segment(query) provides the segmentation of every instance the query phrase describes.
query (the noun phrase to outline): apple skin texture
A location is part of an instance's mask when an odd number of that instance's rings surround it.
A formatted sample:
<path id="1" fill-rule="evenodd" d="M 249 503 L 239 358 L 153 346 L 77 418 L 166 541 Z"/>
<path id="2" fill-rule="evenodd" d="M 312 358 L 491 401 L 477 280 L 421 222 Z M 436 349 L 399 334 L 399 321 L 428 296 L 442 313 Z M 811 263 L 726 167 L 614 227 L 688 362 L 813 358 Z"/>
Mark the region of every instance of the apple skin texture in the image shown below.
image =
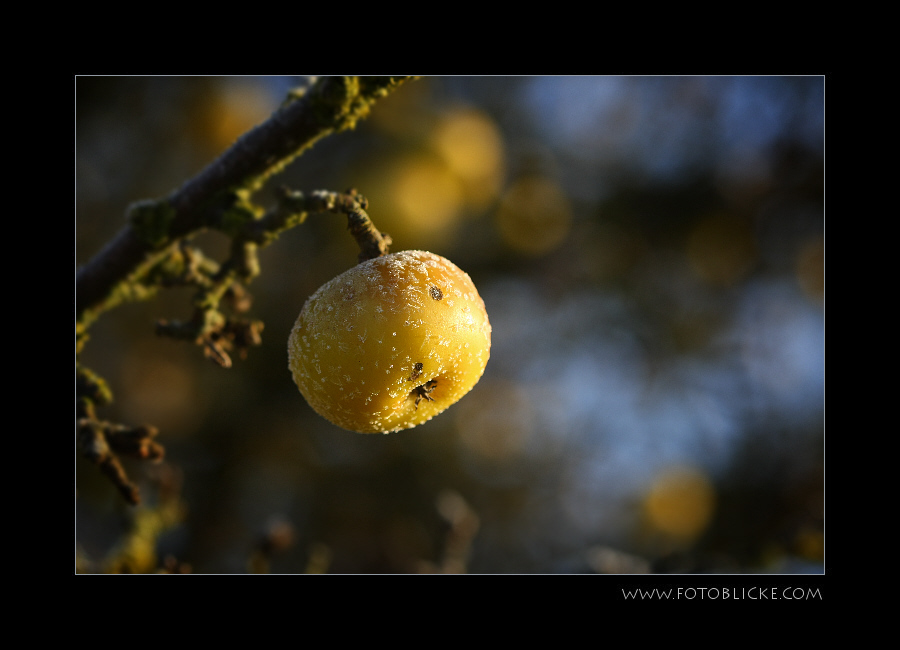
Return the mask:
<path id="1" fill-rule="evenodd" d="M 323 285 L 306 302 L 290 334 L 288 344 L 289 368 L 300 391 L 313 410 L 339 427 L 362 433 L 387 433 L 415 427 L 445 410 L 472 389 L 481 377 L 490 356 L 491 328 L 484 304 L 469 276 L 444 257 L 422 251 L 403 251 L 362 262 Z"/>

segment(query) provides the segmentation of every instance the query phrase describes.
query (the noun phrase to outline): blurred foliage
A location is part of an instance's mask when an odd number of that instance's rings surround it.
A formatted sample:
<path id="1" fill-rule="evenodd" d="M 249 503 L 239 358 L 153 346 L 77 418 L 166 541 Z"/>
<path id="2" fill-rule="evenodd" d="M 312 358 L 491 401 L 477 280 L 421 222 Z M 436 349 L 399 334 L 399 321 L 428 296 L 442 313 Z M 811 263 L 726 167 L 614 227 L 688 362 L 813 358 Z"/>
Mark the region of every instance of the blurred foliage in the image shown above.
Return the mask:
<path id="1" fill-rule="evenodd" d="M 104 417 L 158 426 L 169 464 L 182 474 L 178 513 L 143 556 L 141 570 L 239 573 L 251 571 L 358 573 L 435 572 L 822 572 L 824 564 L 824 79 L 817 77 L 452 77 L 420 79 L 380 102 L 356 130 L 323 139 L 276 180 L 298 190 L 356 188 L 370 200 L 369 215 L 394 241 L 393 249 L 427 249 L 449 258 L 471 275 L 486 303 L 493 327 L 492 359 L 479 386 L 445 414 L 416 429 L 386 436 L 362 436 L 337 429 L 311 412 L 291 381 L 286 358 L 286 337 L 305 300 L 317 287 L 356 262 L 355 245 L 338 217 L 318 214 L 261 253 L 262 274 L 251 284 L 253 316 L 266 322 L 262 345 L 228 371 L 215 366 L 189 345 L 153 336 L 155 319 L 188 316 L 190 294 L 173 289 L 152 302 L 125 305 L 99 319 L 80 358 L 109 381 L 115 399 Z M 165 194 L 196 173 L 248 128 L 266 118 L 302 78 L 79 77 L 76 84 L 76 263 L 83 264 L 121 227 L 128 203 Z M 91 464 L 76 460 L 78 571 L 104 571 L 148 516 L 127 508 Z M 196 239 L 208 254 L 222 258 L 227 241 L 211 233 Z M 127 470 L 152 493 L 159 482 L 137 464 Z"/>

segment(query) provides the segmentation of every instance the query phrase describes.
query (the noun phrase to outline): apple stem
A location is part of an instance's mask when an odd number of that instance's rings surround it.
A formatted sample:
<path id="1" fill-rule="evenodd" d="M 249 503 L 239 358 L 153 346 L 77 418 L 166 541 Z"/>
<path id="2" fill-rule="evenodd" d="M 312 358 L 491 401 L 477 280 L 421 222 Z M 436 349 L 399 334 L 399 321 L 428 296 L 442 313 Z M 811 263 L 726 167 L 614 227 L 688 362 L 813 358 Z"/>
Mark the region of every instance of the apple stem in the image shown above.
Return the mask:
<path id="1" fill-rule="evenodd" d="M 390 235 L 379 231 L 365 211 L 368 204 L 367 200 L 354 189 L 350 189 L 345 195 L 354 199 L 346 205 L 346 212 L 348 220 L 348 228 L 360 247 L 360 252 L 358 258 L 359 263 L 388 254 L 390 245 L 392 241 Z"/>

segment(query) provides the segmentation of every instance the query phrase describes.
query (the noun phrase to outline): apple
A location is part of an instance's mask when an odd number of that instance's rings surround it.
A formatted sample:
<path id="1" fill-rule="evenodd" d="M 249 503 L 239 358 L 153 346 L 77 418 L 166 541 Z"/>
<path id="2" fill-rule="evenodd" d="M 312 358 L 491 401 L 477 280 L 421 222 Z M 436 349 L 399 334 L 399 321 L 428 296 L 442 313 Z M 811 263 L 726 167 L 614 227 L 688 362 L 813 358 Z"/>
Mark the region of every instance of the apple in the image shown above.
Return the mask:
<path id="1" fill-rule="evenodd" d="M 309 405 L 319 414 L 339 427 L 362 433 L 387 433 L 415 427 L 445 410 L 471 390 L 482 376 L 490 355 L 491 328 L 484 303 L 470 277 L 450 261 L 430 252 L 413 250 L 399 252 L 364 261 L 323 285 L 307 300 L 290 333 L 288 344 L 289 366 L 293 379 Z"/>

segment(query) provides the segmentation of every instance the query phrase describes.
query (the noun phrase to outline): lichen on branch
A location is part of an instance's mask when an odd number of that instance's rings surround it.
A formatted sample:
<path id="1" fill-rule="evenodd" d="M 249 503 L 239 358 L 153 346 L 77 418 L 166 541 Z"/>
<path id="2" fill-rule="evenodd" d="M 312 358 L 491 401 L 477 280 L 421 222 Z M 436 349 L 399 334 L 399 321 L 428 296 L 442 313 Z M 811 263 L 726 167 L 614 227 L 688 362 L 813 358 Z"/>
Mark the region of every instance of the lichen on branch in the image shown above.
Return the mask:
<path id="1" fill-rule="evenodd" d="M 278 196 L 279 208 L 272 214 L 268 223 L 263 219 L 258 223 L 268 232 L 279 232 L 287 227 L 295 219 L 303 220 L 309 212 L 329 212 L 346 214 L 348 221 L 348 229 L 360 248 L 359 262 L 386 255 L 392 242 L 389 235 L 378 230 L 366 212 L 368 201 L 354 189 L 341 193 L 320 190 L 305 194 L 280 187 Z"/>

